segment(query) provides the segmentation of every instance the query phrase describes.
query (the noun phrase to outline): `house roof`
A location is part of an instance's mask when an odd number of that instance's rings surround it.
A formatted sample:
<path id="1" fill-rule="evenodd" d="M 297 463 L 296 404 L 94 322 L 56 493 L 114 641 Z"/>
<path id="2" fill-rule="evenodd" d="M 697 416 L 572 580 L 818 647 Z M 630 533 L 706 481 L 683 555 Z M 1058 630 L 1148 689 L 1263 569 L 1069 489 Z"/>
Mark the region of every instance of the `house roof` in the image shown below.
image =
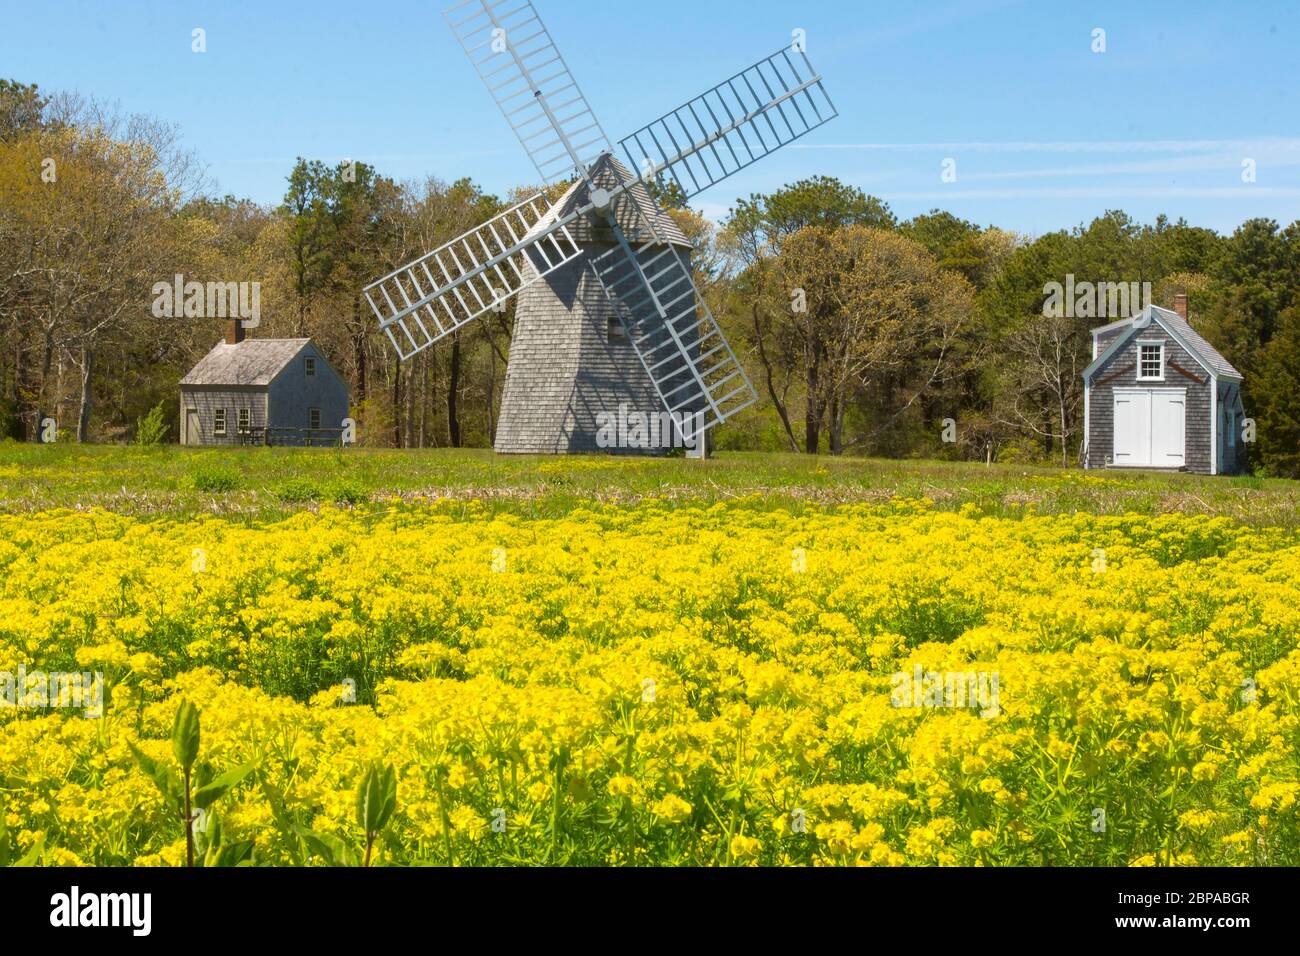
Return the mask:
<path id="1" fill-rule="evenodd" d="M 1083 376 L 1086 381 L 1111 358 L 1136 333 L 1148 327 L 1154 321 L 1162 327 L 1190 354 L 1214 376 L 1238 380 L 1242 378 L 1240 372 L 1181 316 L 1177 312 L 1151 305 L 1136 316 L 1093 329 L 1092 333 L 1095 338 L 1102 333 L 1116 329 L 1125 329 L 1111 343 L 1084 371 Z"/>
<path id="2" fill-rule="evenodd" d="M 268 385 L 302 350 L 311 340 L 306 338 L 292 339 L 247 339 L 235 345 L 220 342 L 180 380 L 181 386 L 253 386 Z"/>
<path id="3" fill-rule="evenodd" d="M 652 221 L 660 239 L 670 244 L 692 249 L 690 241 L 667 213 L 657 207 L 644 184 L 637 180 L 618 159 L 605 153 L 589 169 L 594 185 L 611 190 L 618 185 L 632 183 L 628 190 L 615 198 L 612 205 L 616 221 L 631 243 L 650 241 L 653 237 L 646 225 Z M 528 238 L 544 230 L 557 219 L 589 203 L 589 190 L 585 181 L 580 180 L 567 190 L 528 233 Z M 613 235 L 603 220 L 593 224 L 590 217 L 583 217 L 567 227 L 578 245 L 593 242 L 614 243 Z"/>

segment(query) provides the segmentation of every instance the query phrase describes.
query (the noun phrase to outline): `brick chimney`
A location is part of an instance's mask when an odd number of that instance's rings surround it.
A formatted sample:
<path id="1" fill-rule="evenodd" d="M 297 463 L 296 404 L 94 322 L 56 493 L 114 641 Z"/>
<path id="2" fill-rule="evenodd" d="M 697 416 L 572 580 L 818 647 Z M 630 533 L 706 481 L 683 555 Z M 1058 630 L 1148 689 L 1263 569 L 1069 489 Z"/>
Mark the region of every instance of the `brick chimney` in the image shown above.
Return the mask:
<path id="1" fill-rule="evenodd" d="M 1188 317 L 1187 295 L 1183 294 L 1177 294 L 1174 298 L 1174 310 L 1180 317 L 1186 321 Z"/>
<path id="2" fill-rule="evenodd" d="M 236 345 L 243 341 L 245 336 L 245 331 L 241 320 L 237 318 L 227 320 L 226 324 L 225 339 L 225 343 L 231 345 Z"/>

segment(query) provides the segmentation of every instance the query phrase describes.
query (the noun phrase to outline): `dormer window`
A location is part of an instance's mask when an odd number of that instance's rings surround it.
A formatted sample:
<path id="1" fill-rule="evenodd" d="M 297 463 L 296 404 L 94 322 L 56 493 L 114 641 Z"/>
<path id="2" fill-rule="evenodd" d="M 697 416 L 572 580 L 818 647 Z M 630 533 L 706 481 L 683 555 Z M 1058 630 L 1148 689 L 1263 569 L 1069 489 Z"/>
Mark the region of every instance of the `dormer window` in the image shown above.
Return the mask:
<path id="1" fill-rule="evenodd" d="M 1162 381 L 1164 377 L 1164 342 L 1138 342 L 1137 380 L 1142 381 Z"/>

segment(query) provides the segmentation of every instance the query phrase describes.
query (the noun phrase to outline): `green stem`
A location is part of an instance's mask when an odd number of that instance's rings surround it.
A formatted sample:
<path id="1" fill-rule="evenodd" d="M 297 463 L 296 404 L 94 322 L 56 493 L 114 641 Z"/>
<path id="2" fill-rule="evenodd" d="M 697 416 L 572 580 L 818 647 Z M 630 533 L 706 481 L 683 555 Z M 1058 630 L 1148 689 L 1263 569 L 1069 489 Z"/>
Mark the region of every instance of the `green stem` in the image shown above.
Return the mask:
<path id="1" fill-rule="evenodd" d="M 184 799 L 187 866 L 193 868 L 194 864 L 193 818 L 191 804 L 190 781 L 190 773 L 188 769 L 183 769 L 184 783 Z"/>

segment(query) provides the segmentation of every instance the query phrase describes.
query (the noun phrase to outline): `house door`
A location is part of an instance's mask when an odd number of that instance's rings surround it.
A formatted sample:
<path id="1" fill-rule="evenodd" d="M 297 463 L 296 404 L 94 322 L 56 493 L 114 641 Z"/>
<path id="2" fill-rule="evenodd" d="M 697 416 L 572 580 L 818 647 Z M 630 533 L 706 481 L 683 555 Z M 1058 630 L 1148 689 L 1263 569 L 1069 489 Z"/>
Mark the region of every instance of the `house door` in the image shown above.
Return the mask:
<path id="1" fill-rule="evenodd" d="M 1184 389 L 1158 389 L 1116 388 L 1114 392 L 1114 440 L 1113 461 L 1116 466 L 1170 468 L 1182 468 L 1185 464 L 1185 418 L 1186 394 Z"/>
<path id="2" fill-rule="evenodd" d="M 201 435 L 200 431 L 198 410 L 193 408 L 186 409 L 186 424 L 185 429 L 184 444 L 199 444 Z"/>

